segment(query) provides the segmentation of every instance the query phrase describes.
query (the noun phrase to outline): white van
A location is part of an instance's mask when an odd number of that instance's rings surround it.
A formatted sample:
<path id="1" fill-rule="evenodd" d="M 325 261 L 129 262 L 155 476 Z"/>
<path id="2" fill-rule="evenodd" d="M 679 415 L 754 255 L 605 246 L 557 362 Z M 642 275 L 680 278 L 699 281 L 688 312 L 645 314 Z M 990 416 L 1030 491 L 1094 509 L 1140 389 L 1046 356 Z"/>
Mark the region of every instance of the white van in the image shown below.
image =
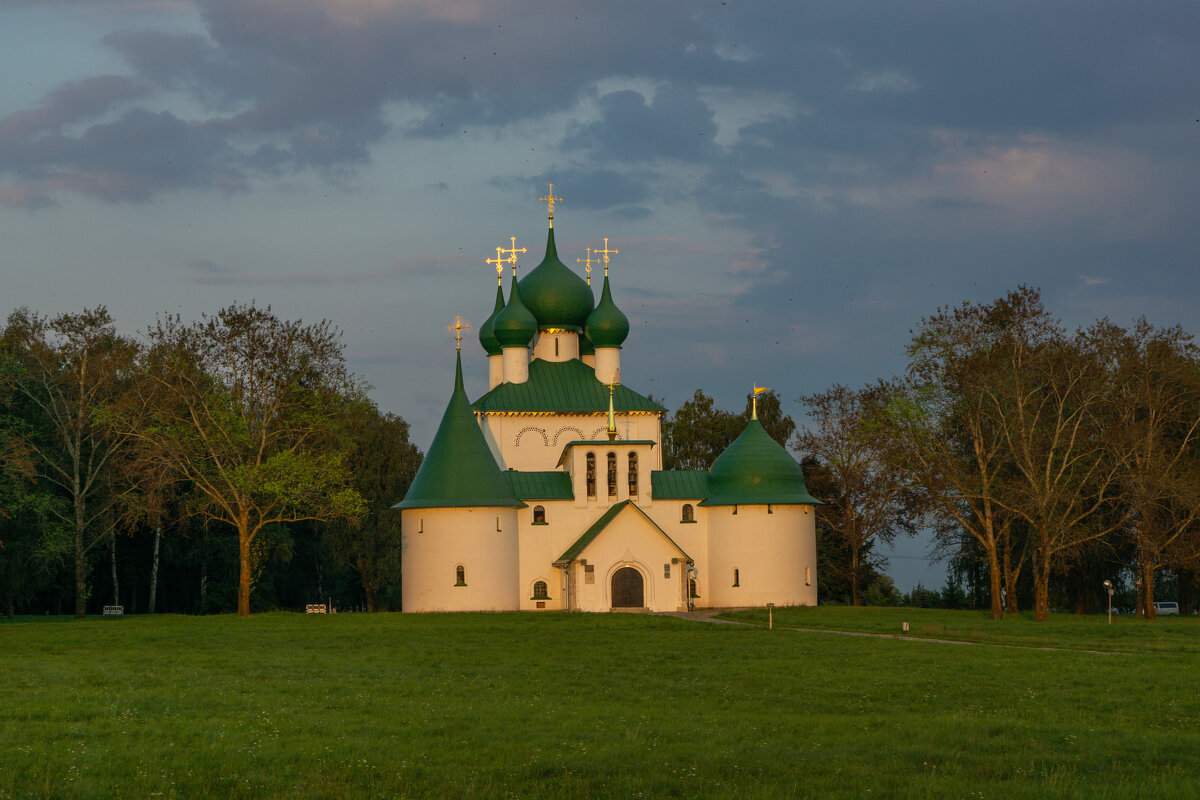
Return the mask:
<path id="1" fill-rule="evenodd" d="M 1179 615 L 1179 607 L 1177 602 L 1155 602 L 1154 604 L 1157 615 Z"/>

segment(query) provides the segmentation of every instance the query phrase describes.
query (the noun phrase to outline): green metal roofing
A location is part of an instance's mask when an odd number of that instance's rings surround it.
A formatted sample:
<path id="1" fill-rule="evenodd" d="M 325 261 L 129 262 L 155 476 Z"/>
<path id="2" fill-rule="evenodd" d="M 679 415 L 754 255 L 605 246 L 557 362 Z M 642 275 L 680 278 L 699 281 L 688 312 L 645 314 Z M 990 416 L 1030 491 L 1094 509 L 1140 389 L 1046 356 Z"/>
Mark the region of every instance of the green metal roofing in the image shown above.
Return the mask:
<path id="1" fill-rule="evenodd" d="M 652 499 L 703 499 L 709 495 L 708 482 L 709 474 L 707 470 L 682 470 L 678 471 L 652 471 L 651 476 Z"/>
<path id="2" fill-rule="evenodd" d="M 586 320 L 584 328 L 587 337 L 595 347 L 620 347 L 629 334 L 630 327 L 628 319 L 616 306 L 611 297 L 609 277 L 605 274 L 601 299 Z"/>
<path id="3" fill-rule="evenodd" d="M 552 327 L 581 329 L 596 303 L 591 289 L 587 282 L 561 262 L 557 256 L 553 227 L 548 232 L 546 252 L 542 262 L 525 276 L 520 282 L 522 298 L 535 317 L 540 328 Z"/>
<path id="4" fill-rule="evenodd" d="M 525 507 L 513 491 L 496 462 L 472 411 L 463 387 L 460 351 L 457 357 L 454 389 L 435 436 L 404 499 L 394 509 L 451 507 Z"/>
<path id="5" fill-rule="evenodd" d="M 570 563 L 578 558 L 583 552 L 612 521 L 624 510 L 631 508 L 637 512 L 675 548 L 689 561 L 693 560 L 679 545 L 638 506 L 630 500 L 625 500 L 612 506 L 569 547 L 558 559 L 552 563 L 556 566 L 562 566 Z"/>
<path id="6" fill-rule="evenodd" d="M 494 318 L 492 328 L 493 334 L 502 347 L 528 347 L 537 330 L 537 320 L 523 302 L 517 279 L 513 276 L 508 303 Z"/>
<path id="7" fill-rule="evenodd" d="M 792 456 L 766 432 L 758 420 L 752 419 L 742 433 L 714 462 L 709 471 L 708 485 L 709 493 L 701 506 L 752 504 L 820 504 L 808 493 L 801 468 Z"/>
<path id="8" fill-rule="evenodd" d="M 502 473 L 510 485 L 515 495 L 522 500 L 573 500 L 574 496 L 570 476 L 565 472 L 556 470 L 548 471 L 518 471 L 510 469 Z"/>
<path id="9" fill-rule="evenodd" d="M 480 327 L 478 333 L 479 341 L 489 356 L 502 354 L 502 346 L 495 336 L 493 328 L 495 319 L 505 306 L 502 287 L 498 284 L 494 309 L 492 313 Z"/>
<path id="10" fill-rule="evenodd" d="M 608 386 L 598 381 L 593 368 L 576 359 L 558 362 L 535 359 L 530 363 L 528 380 L 524 383 L 502 383 L 477 400 L 472 407 L 479 412 L 607 413 L 609 398 Z M 666 412 L 661 405 L 621 385 L 614 387 L 613 403 L 617 413 L 633 411 Z"/>

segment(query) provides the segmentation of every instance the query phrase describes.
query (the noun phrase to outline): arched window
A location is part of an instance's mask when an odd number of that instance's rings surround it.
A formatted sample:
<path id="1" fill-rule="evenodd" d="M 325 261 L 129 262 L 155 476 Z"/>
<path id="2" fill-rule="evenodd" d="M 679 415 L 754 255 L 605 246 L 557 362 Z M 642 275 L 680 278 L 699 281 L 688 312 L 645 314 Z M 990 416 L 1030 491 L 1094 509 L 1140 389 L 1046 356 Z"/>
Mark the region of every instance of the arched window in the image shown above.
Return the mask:
<path id="1" fill-rule="evenodd" d="M 734 568 L 733 573 L 733 587 L 740 587 L 740 576 L 738 568 Z"/>
<path id="2" fill-rule="evenodd" d="M 615 453 L 609 451 L 607 458 L 608 495 L 614 498 L 617 494 L 617 457 Z"/>
<path id="3" fill-rule="evenodd" d="M 546 516 L 544 506 L 538 505 L 533 508 L 533 524 L 546 524 Z"/>
<path id="4" fill-rule="evenodd" d="M 694 509 L 692 505 L 684 503 L 682 507 L 681 518 L 681 522 L 694 522 Z"/>
<path id="5" fill-rule="evenodd" d="M 631 497 L 635 497 L 638 493 L 638 458 L 636 453 L 632 452 L 628 454 L 628 471 L 629 493 Z"/>
<path id="6" fill-rule="evenodd" d="M 594 453 L 590 452 L 586 454 L 586 472 L 587 494 L 589 498 L 596 498 L 596 461 Z"/>
<path id="7" fill-rule="evenodd" d="M 455 573 L 456 575 L 456 581 L 455 586 L 466 586 L 465 575 L 465 567 L 461 564 L 456 567 Z"/>
<path id="8" fill-rule="evenodd" d="M 534 583 L 533 588 L 533 599 L 549 599 L 547 582 L 539 580 Z"/>

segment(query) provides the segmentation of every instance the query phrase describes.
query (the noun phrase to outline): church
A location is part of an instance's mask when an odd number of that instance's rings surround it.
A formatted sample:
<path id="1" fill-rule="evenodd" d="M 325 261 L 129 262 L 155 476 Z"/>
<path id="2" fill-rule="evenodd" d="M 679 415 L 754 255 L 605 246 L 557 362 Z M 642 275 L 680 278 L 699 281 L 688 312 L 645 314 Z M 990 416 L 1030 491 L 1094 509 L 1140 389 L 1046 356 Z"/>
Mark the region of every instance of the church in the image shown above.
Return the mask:
<path id="1" fill-rule="evenodd" d="M 706 470 L 663 470 L 661 425 L 667 409 L 623 384 L 619 357 L 631 327 L 614 300 L 609 278 L 610 248 L 595 251 L 605 272 L 598 303 L 591 287 L 591 251 L 585 279 L 562 262 L 556 252 L 552 185 L 546 251 L 541 263 L 518 280 L 516 239 L 493 260 L 498 276 L 494 310 L 477 332 L 488 359 L 489 391 L 471 403 L 464 390 L 461 350 L 463 322 L 451 326 L 459 343 L 453 388 L 436 434 L 404 499 L 395 506 L 402 514 L 402 611 L 407 612 L 474 611 L 665 611 L 766 605 L 815 605 L 817 601 L 815 506 L 797 461 L 767 433 L 754 415 L 743 432 Z M 502 286 L 508 265 L 513 269 L 507 299 Z"/>

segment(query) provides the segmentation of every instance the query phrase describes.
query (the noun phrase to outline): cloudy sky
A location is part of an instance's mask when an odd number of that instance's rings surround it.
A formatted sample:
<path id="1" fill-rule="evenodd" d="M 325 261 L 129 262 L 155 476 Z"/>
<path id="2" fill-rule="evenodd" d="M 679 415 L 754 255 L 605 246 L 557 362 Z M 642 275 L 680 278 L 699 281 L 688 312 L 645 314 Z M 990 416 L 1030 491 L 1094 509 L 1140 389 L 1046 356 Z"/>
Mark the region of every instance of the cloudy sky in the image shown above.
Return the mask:
<path id="1" fill-rule="evenodd" d="M 0 264 L 6 309 L 23 305 L 49 314 L 107 304 L 126 332 L 137 333 L 163 311 L 191 317 L 251 298 L 291 318 L 332 320 L 343 329 L 349 359 L 382 407 L 410 420 L 417 444 L 427 446 L 450 389 L 453 346 L 444 327 L 457 312 L 477 324 L 491 311 L 495 275 L 483 261 L 514 234 L 534 267 L 544 247 L 545 212 L 536 199 L 554 182 L 559 252 L 568 265 L 609 236 L 616 300 L 632 321 L 622 372 L 630 386 L 678 405 L 699 387 L 736 409 L 752 382 L 776 387 L 799 419 L 798 395 L 899 373 L 911 326 L 941 304 L 992 299 L 1021 283 L 1042 287 L 1047 304 L 1070 325 L 1138 317 L 1200 331 L 1200 221 L 1200 7 L 1193 1 L 1134 4 L 1094 0 L 998 3 L 698 0 L 528 3 L 509 0 L 0 0 Z M 486 388 L 485 357 L 473 339 L 464 351 L 472 396 Z M 902 585 L 912 583 L 903 558 L 894 563 Z"/>

